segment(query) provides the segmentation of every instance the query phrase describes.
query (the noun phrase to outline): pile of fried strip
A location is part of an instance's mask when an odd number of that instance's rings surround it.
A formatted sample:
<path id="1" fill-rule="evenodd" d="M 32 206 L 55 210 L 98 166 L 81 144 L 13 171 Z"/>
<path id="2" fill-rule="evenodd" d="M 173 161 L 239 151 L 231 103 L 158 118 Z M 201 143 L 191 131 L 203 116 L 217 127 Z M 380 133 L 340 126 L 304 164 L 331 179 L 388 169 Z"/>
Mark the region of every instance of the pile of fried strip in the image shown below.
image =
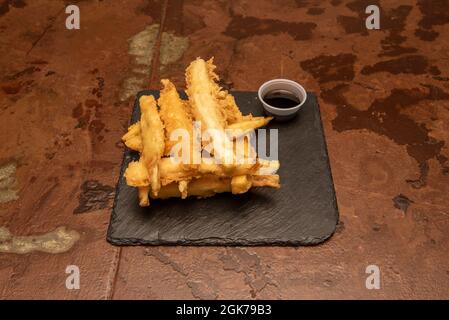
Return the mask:
<path id="1" fill-rule="evenodd" d="M 163 86 L 158 101 L 151 95 L 141 96 L 139 101 L 141 114 L 140 121 L 130 126 L 122 139 L 126 146 L 140 153 L 140 160 L 130 162 L 124 174 L 128 185 L 138 188 L 139 206 L 149 206 L 150 199 L 195 196 L 199 198 L 206 198 L 222 192 L 231 192 L 235 194 L 245 193 L 252 187 L 265 187 L 280 188 L 279 177 L 276 173 L 279 167 L 279 161 L 259 159 L 255 151 L 254 144 L 250 142 L 251 132 L 267 124 L 272 119 L 268 117 L 255 117 L 251 115 L 242 115 L 232 95 L 220 88 L 212 59 L 208 61 L 198 58 L 189 65 L 186 71 L 186 92 L 189 100 L 181 99 L 173 83 L 165 79 L 161 81 Z M 204 143 L 204 133 L 209 130 L 209 144 Z M 245 148 L 243 154 L 237 152 L 237 142 Z M 208 154 L 209 157 L 198 156 L 194 149 L 199 149 L 199 155 Z M 200 138 L 195 132 L 199 126 Z M 184 138 L 181 143 L 179 137 Z"/>

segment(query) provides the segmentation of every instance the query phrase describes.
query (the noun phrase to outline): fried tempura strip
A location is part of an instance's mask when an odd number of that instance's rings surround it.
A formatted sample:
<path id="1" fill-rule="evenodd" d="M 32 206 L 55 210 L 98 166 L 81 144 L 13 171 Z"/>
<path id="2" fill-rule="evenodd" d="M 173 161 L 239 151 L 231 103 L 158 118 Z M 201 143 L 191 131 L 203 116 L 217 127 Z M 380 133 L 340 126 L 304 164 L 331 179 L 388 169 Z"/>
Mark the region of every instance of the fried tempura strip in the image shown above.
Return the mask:
<path id="1" fill-rule="evenodd" d="M 212 59 L 207 62 L 200 58 L 198 58 L 192 62 L 186 70 L 187 93 L 191 101 L 192 111 L 195 118 L 199 121 L 201 121 L 205 129 L 224 129 L 226 124 L 220 110 L 220 106 L 217 100 L 217 96 L 220 92 L 220 88 L 215 81 L 218 77 L 214 71 L 215 67 Z"/>
<path id="2" fill-rule="evenodd" d="M 218 101 L 221 108 L 222 114 L 224 115 L 226 122 L 227 125 L 234 124 L 232 123 L 240 122 L 244 120 L 244 118 L 236 103 L 234 98 L 232 95 L 225 91 L 221 91 L 218 95 Z"/>
<path id="3" fill-rule="evenodd" d="M 160 183 L 158 166 L 158 162 L 163 154 L 165 145 L 164 142 L 164 132 L 163 125 L 159 116 L 155 99 L 151 96 L 141 96 L 139 101 L 141 110 L 141 129 L 142 147 L 141 160 L 145 165 L 149 173 L 150 180 L 151 192 L 156 195 L 160 188 Z"/>
<path id="4" fill-rule="evenodd" d="M 257 160 L 260 165 L 256 173 L 258 175 L 272 175 L 276 173 L 279 170 L 280 166 L 280 162 L 277 160 L 270 160 L 258 158 L 258 160 Z"/>
<path id="5" fill-rule="evenodd" d="M 143 162 L 139 160 L 140 161 L 133 161 L 129 163 L 124 173 L 124 176 L 126 180 L 127 185 L 135 187 L 140 187 L 149 186 L 150 184 L 150 180 L 147 169 Z"/>
<path id="6" fill-rule="evenodd" d="M 142 151 L 142 141 L 140 137 L 141 136 L 135 136 L 125 141 L 125 144 L 129 149 L 140 152 Z"/>
<path id="7" fill-rule="evenodd" d="M 224 117 L 217 97 L 220 89 L 215 81 L 219 78 L 214 72 L 215 67 L 211 58 L 207 63 L 202 59 L 198 58 L 189 65 L 186 72 L 187 93 L 192 110 L 193 117 L 202 124 L 202 130 L 215 130 L 215 134 L 213 138 L 214 150 L 213 150 L 215 157 L 219 159 L 226 165 L 234 163 L 234 154 L 232 148 L 232 144 L 227 143 L 229 139 L 226 135 L 224 131 L 226 125 L 226 121 Z"/>
<path id="8" fill-rule="evenodd" d="M 209 176 L 204 176 L 200 178 L 192 180 L 189 184 L 187 196 L 196 196 L 202 198 L 213 196 L 217 193 L 232 192 L 232 178 L 222 178 L 211 175 Z M 272 176 L 265 176 L 262 178 L 255 176 L 251 178 L 253 187 L 268 187 L 279 188 L 279 178 L 276 174 Z M 157 197 L 158 198 L 165 199 L 173 197 L 181 197 L 181 193 L 179 190 L 177 183 L 173 183 L 162 187 Z M 153 194 L 151 198 L 155 198 Z"/>
<path id="9" fill-rule="evenodd" d="M 194 180 L 192 180 L 189 184 L 187 196 L 209 197 L 215 195 L 216 193 L 227 192 L 231 192 L 230 178 L 222 179 L 216 176 L 204 176 Z M 157 198 L 165 199 L 173 197 L 181 197 L 181 193 L 178 187 L 178 183 L 173 183 L 162 187 L 159 193 Z"/>
<path id="10" fill-rule="evenodd" d="M 129 127 L 127 132 L 124 136 L 123 134 L 122 140 L 128 148 L 132 149 L 133 150 L 141 152 L 142 150 L 141 130 L 140 126 L 140 122 L 137 122 Z"/>
<path id="11" fill-rule="evenodd" d="M 148 206 L 149 204 L 148 192 L 149 192 L 150 179 L 149 174 L 147 168 L 140 158 L 139 161 L 130 162 L 128 166 L 125 171 L 124 176 L 128 185 L 133 186 L 138 188 L 139 202 L 139 206 Z"/>
<path id="12" fill-rule="evenodd" d="M 134 136 L 140 136 L 140 121 L 137 122 L 128 127 L 128 130 L 126 134 L 122 136 L 122 140 L 125 141 L 133 137 Z"/>
<path id="13" fill-rule="evenodd" d="M 180 192 L 182 200 L 183 199 L 185 199 L 188 195 L 188 187 L 189 181 L 187 181 L 183 180 L 178 183 L 178 188 Z"/>
<path id="14" fill-rule="evenodd" d="M 280 182 L 279 175 L 256 175 L 252 176 L 252 186 L 255 187 L 263 187 L 280 188 Z"/>
<path id="15" fill-rule="evenodd" d="M 251 131 L 264 126 L 268 124 L 273 118 L 274 117 L 254 117 L 248 120 L 245 120 L 228 125 L 227 130 L 231 130 L 232 136 L 235 137 L 241 136 L 245 135 Z"/>
<path id="16" fill-rule="evenodd" d="M 138 187 L 139 206 L 144 207 L 146 207 L 150 205 L 149 197 L 148 197 L 150 190 L 150 186 L 146 186 L 142 187 Z"/>
<path id="17" fill-rule="evenodd" d="M 214 175 L 218 177 L 230 177 L 239 175 L 256 174 L 260 169 L 261 165 L 258 161 L 254 164 L 245 164 L 237 165 L 231 170 L 227 170 L 224 166 L 211 163 L 203 162 L 194 170 L 187 169 L 181 164 L 174 161 L 170 158 L 162 158 L 159 163 L 159 169 L 161 182 L 162 186 L 175 182 L 197 178 L 203 175 Z M 265 161 L 262 165 L 268 168 L 271 164 Z"/>
<path id="18" fill-rule="evenodd" d="M 247 192 L 251 187 L 252 185 L 252 180 L 250 175 L 239 175 L 231 178 L 231 190 L 233 194 L 239 194 Z"/>
<path id="19" fill-rule="evenodd" d="M 171 141 L 170 137 L 179 129 L 184 130 L 187 132 L 190 139 L 190 153 L 192 153 L 192 149 L 193 127 L 192 118 L 188 109 L 188 102 L 181 100 L 181 99 L 173 83 L 166 79 L 160 80 L 163 85 L 158 102 L 160 109 L 159 113 L 162 121 L 165 127 L 165 156 L 170 156 L 170 152 L 174 146 L 179 142 L 177 141 Z"/>
<path id="20" fill-rule="evenodd" d="M 161 82 L 163 86 L 158 103 L 160 110 L 159 114 L 165 126 L 165 156 L 175 156 L 185 160 L 183 160 L 183 169 L 195 170 L 196 166 L 193 165 L 194 149 L 193 139 L 194 139 L 192 118 L 188 109 L 188 102 L 181 99 L 173 83 L 166 79 L 162 79 Z M 178 182 L 180 190 L 184 199 L 187 195 L 187 189 L 188 181 L 182 180 Z M 187 145 L 183 145 L 181 151 L 175 155 L 171 154 L 173 152 L 178 152 L 173 147 L 179 143 L 183 144 L 186 143 L 183 139 L 187 139 Z M 173 140 L 177 138 L 182 140 Z M 188 154 L 181 154 L 185 152 Z"/>
<path id="21" fill-rule="evenodd" d="M 153 167 L 161 157 L 163 153 L 165 145 L 164 144 L 164 130 L 157 108 L 156 101 L 153 96 L 143 96 L 140 98 L 141 116 L 141 123 L 142 153 L 143 162 L 147 167 L 149 169 Z"/>

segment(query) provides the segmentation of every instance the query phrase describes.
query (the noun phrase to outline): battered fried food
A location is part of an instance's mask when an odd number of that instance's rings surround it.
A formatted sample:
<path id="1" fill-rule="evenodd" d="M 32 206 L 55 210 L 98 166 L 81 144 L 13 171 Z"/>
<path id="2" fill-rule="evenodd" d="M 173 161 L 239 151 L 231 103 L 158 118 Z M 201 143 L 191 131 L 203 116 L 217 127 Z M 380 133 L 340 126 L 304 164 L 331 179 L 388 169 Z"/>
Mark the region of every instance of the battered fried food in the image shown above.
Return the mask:
<path id="1" fill-rule="evenodd" d="M 156 101 L 153 96 L 149 96 L 143 96 L 140 98 L 141 116 L 140 126 L 141 126 L 142 151 L 141 156 L 141 160 L 146 167 L 149 175 L 151 191 L 154 196 L 156 197 L 161 186 L 159 176 L 158 163 L 164 152 L 164 128 L 158 113 Z"/>
<path id="2" fill-rule="evenodd" d="M 240 176 L 233 178 L 224 178 L 212 175 L 207 175 L 193 180 L 189 183 L 187 196 L 195 196 L 201 198 L 211 197 L 217 193 L 230 192 L 237 194 L 247 192 L 252 187 L 266 187 L 279 188 L 279 175 L 263 176 L 253 176 L 249 179 L 245 176 Z M 157 198 L 164 199 L 175 197 L 181 197 L 182 195 L 176 183 L 172 183 L 163 187 L 162 187 Z M 236 180 L 241 180 L 240 182 Z"/>
<path id="3" fill-rule="evenodd" d="M 227 92 L 225 91 L 221 91 L 217 96 L 219 104 L 221 108 L 223 116 L 225 117 L 226 123 L 228 125 L 233 124 L 237 122 L 243 121 L 244 117 L 236 104 L 234 97 Z"/>
<path id="4" fill-rule="evenodd" d="M 142 150 L 141 129 L 140 125 L 140 121 L 128 127 L 128 132 L 122 137 L 122 141 L 124 142 L 127 147 L 133 150 L 141 152 Z"/>
<path id="5" fill-rule="evenodd" d="M 253 118 L 246 120 L 239 121 L 229 125 L 227 129 L 231 131 L 233 137 L 236 137 L 245 135 L 253 130 L 264 126 L 268 124 L 273 118 L 274 117 L 253 117 Z"/>
<path id="6" fill-rule="evenodd" d="M 247 192 L 251 187 L 252 185 L 252 179 L 250 175 L 239 175 L 231 178 L 231 192 L 234 194 L 239 194 Z"/>
<path id="7" fill-rule="evenodd" d="M 193 149 L 192 137 L 193 139 L 193 124 L 191 114 L 190 114 L 188 102 L 181 99 L 175 87 L 172 82 L 166 79 L 161 80 L 163 87 L 160 93 L 160 97 L 158 100 L 158 104 L 160 108 L 159 114 L 165 126 L 165 147 L 164 156 L 170 156 L 171 149 L 179 142 L 171 138 L 177 131 L 184 130 L 189 136 L 189 147 Z"/>
<path id="8" fill-rule="evenodd" d="M 149 186 L 150 184 L 150 180 L 147 168 L 146 167 L 143 163 L 143 162 L 139 160 L 140 161 L 134 161 L 130 162 L 126 170 L 125 171 L 124 176 L 128 185 L 135 187 L 142 187 Z"/>
<path id="9" fill-rule="evenodd" d="M 190 64 L 186 71 L 186 75 L 187 93 L 195 120 L 200 121 L 203 130 L 214 130 L 214 135 L 212 138 L 214 155 L 223 162 L 226 167 L 234 162 L 234 155 L 231 144 L 224 130 L 226 127 L 226 120 L 222 113 L 218 97 L 220 94 L 220 89 L 216 82 L 218 78 L 214 71 L 215 67 L 213 63 L 212 59 L 206 62 L 202 59 L 198 58 Z"/>
<path id="10" fill-rule="evenodd" d="M 182 164 L 183 171 L 195 172 L 196 167 L 193 163 L 194 151 L 194 139 L 192 118 L 190 114 L 188 102 L 181 99 L 173 83 L 166 79 L 161 80 L 163 87 L 160 93 L 160 97 L 158 103 L 160 110 L 159 114 L 165 126 L 165 156 L 170 156 L 179 158 Z M 188 180 L 178 180 L 178 188 L 181 193 L 182 198 L 187 197 L 187 192 Z M 181 150 L 175 150 L 175 145 L 179 143 L 183 144 L 183 140 L 187 142 Z M 176 154 L 171 153 L 175 151 L 180 151 Z"/>
<path id="11" fill-rule="evenodd" d="M 158 166 L 160 174 L 161 185 L 164 186 L 177 181 L 190 180 L 194 178 L 197 178 L 203 175 L 214 175 L 220 177 L 231 177 L 241 175 L 271 175 L 275 173 L 279 167 L 279 161 L 258 159 L 255 165 L 237 165 L 235 170 L 229 171 L 223 166 L 218 164 L 203 162 L 197 166 L 196 170 L 192 170 L 174 161 L 170 158 L 166 157 L 161 159 Z"/>
<path id="12" fill-rule="evenodd" d="M 212 59 L 207 62 L 199 58 L 192 62 L 186 71 L 187 90 L 188 100 L 182 100 L 172 82 L 165 79 L 161 81 L 163 88 L 157 103 L 153 96 L 140 96 L 141 120 L 130 126 L 122 139 L 127 147 L 140 153 L 140 159 L 129 163 L 124 175 L 128 185 L 138 188 L 139 203 L 142 207 L 151 204 L 149 199 L 193 196 L 205 198 L 221 192 L 244 193 L 253 187 L 263 187 L 280 188 L 279 177 L 276 173 L 279 168 L 279 161 L 260 160 L 250 140 L 254 130 L 268 124 L 270 117 L 255 117 L 241 114 L 233 96 L 219 87 L 217 83 L 219 77 L 215 74 Z M 211 151 L 197 139 L 194 121 L 200 124 L 202 132 L 210 130 L 214 132 L 211 136 L 213 147 Z M 202 147 L 210 153 L 217 162 L 196 156 L 201 153 Z M 189 152 L 187 156 L 177 153 L 179 145 L 184 146 L 185 142 L 188 147 L 180 150 Z M 180 133 L 187 135 L 187 140 L 177 139 Z"/>

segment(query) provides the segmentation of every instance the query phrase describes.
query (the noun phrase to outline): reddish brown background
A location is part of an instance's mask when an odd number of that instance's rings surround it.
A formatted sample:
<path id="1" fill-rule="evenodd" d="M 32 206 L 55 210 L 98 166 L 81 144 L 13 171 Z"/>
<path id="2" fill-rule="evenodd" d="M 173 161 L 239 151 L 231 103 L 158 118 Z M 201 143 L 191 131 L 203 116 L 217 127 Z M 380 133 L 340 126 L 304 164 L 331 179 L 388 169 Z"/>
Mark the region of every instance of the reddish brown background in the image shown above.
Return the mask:
<path id="1" fill-rule="evenodd" d="M 318 298 L 449 298 L 449 146 L 449 2 L 444 0 L 390 1 L 330 1 L 296 0 L 262 1 L 154 0 L 106 1 L 0 0 L 0 169 L 11 165 L 17 168 L 13 175 L 2 181 L 0 193 L 17 192 L 18 199 L 0 204 L 0 227 L 8 228 L 14 236 L 41 235 L 63 226 L 80 234 L 80 239 L 66 252 L 56 254 L 36 252 L 26 254 L 0 253 L 0 298 L 175 299 L 271 298 L 276 299 Z M 120 137 L 126 129 L 132 106 L 132 98 L 125 98 L 139 88 L 158 88 L 160 77 L 169 77 L 182 88 L 184 67 L 197 56 L 214 57 L 224 87 L 236 90 L 256 90 L 263 81 L 277 77 L 292 78 L 318 93 L 341 217 L 337 231 L 331 240 L 317 247 L 288 248 L 284 247 L 231 248 L 219 247 L 113 247 L 104 240 L 123 151 Z M 381 30 L 367 31 L 364 26 L 365 6 L 376 3 L 381 6 Z M 77 3 L 81 12 L 81 30 L 66 30 L 64 8 L 69 3 Z M 81 290 L 66 290 L 65 267 L 72 264 L 81 268 Z M 381 272 L 381 290 L 367 290 L 365 268 L 370 264 L 379 265 Z M 131 45 L 143 46 L 136 57 Z M 147 37 L 133 38 L 147 28 Z"/>

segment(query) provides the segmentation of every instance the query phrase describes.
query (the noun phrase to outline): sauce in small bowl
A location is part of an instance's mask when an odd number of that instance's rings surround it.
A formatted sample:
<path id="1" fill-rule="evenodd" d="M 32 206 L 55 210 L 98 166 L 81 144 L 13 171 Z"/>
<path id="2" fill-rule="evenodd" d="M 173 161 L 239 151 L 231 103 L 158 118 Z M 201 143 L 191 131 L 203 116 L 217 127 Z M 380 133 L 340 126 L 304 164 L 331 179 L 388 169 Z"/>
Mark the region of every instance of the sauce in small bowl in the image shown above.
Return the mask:
<path id="1" fill-rule="evenodd" d="M 307 98 L 307 94 L 304 88 L 299 84 L 291 80 L 283 79 L 275 79 L 264 83 L 258 90 L 258 96 L 260 101 L 261 101 L 265 111 L 268 115 L 273 116 L 278 120 L 283 121 L 291 119 L 296 115 L 306 100 Z"/>

